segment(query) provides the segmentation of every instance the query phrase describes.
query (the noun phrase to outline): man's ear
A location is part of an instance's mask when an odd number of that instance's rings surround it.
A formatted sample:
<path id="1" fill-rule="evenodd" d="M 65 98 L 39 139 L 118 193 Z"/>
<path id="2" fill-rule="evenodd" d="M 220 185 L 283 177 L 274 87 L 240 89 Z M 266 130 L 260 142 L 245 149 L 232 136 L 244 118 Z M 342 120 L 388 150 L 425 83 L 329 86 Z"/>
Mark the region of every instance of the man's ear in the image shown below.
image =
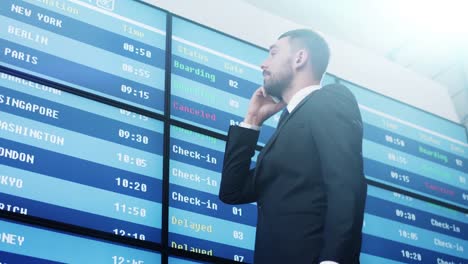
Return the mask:
<path id="1" fill-rule="evenodd" d="M 304 66 L 307 63 L 309 54 L 308 53 L 305 49 L 301 49 L 296 52 L 296 54 L 294 63 L 296 67 L 296 68 L 300 68 Z"/>

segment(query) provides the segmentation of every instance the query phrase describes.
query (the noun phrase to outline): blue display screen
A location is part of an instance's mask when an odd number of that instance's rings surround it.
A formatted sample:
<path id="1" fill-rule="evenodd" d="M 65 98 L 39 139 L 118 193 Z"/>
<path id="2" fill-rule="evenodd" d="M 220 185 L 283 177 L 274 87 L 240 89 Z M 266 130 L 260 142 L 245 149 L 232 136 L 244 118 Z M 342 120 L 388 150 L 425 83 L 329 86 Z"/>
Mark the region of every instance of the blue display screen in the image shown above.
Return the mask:
<path id="1" fill-rule="evenodd" d="M 406 196 L 399 193 L 389 191 L 375 187 L 369 185 L 363 228 L 363 240 L 361 258 L 361 263 L 365 264 L 378 263 L 386 264 L 403 263 L 453 263 L 460 264 L 468 262 L 467 252 L 468 248 L 468 215 Z"/>
<path id="2" fill-rule="evenodd" d="M 186 122 L 221 133 L 226 134 L 230 125 L 237 124 L 243 120 L 251 97 L 255 90 L 263 84 L 263 78 L 260 64 L 268 55 L 267 51 L 181 19 L 173 17 L 172 32 L 171 99 L 171 117 Z M 259 143 L 264 145 L 272 135 L 279 120 L 280 113 L 265 121 L 260 134 Z"/>
<path id="3" fill-rule="evenodd" d="M 221 178 L 221 174 L 225 141 L 214 138 L 172 125 L 170 142 L 169 191 L 169 247 L 248 263 L 253 263 L 253 255 L 257 214 L 256 204 L 234 205 L 225 204 L 219 200 L 218 195 Z M 251 166 L 256 166 L 254 161 Z"/>
<path id="4" fill-rule="evenodd" d="M 468 209 L 468 146 L 464 127 L 377 94 L 348 83 L 344 83 L 355 95 L 358 101 L 364 124 L 364 131 L 363 150 L 365 174 L 367 178 L 459 206 Z"/>
<path id="5" fill-rule="evenodd" d="M 163 126 L 162 122 L 134 113 L 99 103 L 0 72 L 0 199 L 3 205 L 1 209 L 25 215 L 29 215 L 135 238 L 159 243 L 161 239 L 161 226 Z"/>
<path id="6" fill-rule="evenodd" d="M 69 234 L 12 222 L 8 221 L 0 220 L 0 263 L 81 263 L 136 264 L 156 264 L 161 263 L 161 255 L 157 253 L 120 245 L 99 240 Z"/>
<path id="7" fill-rule="evenodd" d="M 0 4 L 0 47 L 2 55 L 0 65 L 4 66 L 82 90 L 113 99 L 156 112 L 163 112 L 164 106 L 166 13 L 146 6 L 136 1 L 120 0 L 73 0 L 69 1 L 3 0 Z"/>

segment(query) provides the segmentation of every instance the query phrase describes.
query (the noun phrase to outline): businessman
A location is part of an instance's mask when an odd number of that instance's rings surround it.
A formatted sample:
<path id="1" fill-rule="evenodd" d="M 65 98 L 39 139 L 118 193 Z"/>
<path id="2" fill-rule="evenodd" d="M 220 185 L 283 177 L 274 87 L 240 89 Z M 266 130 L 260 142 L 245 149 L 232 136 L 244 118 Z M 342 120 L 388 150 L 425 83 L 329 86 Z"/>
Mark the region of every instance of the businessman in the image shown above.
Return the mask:
<path id="1" fill-rule="evenodd" d="M 362 146 L 362 122 L 357 103 L 353 95 L 346 87 L 336 84 L 320 87 L 321 80 L 329 62 L 329 46 L 320 35 L 310 30 L 300 29 L 284 33 L 270 48 L 269 55 L 261 66 L 265 84 L 253 93 L 244 121 L 240 125 L 230 127 L 225 155 L 219 196 L 224 203 L 235 204 L 257 202 L 258 216 L 254 260 L 255 264 L 292 264 L 331 263 L 348 264 L 359 263 L 362 224 L 367 187 L 363 173 Z M 262 122 L 284 108 L 276 131 L 259 155 L 256 168 L 250 171 L 250 161 L 254 153 Z"/>

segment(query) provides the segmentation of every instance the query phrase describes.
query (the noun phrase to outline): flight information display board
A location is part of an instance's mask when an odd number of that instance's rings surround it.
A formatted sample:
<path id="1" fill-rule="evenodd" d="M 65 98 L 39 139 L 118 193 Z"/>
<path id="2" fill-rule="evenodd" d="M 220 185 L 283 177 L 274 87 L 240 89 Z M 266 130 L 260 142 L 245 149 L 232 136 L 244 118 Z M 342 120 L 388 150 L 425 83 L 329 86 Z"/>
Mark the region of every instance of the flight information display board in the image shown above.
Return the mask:
<path id="1" fill-rule="evenodd" d="M 255 231 L 257 216 L 257 209 L 255 204 L 233 205 L 224 204 L 218 197 L 225 146 L 225 141 L 214 138 L 178 127 L 171 126 L 169 178 L 170 185 L 169 190 L 169 247 L 202 254 L 224 258 L 240 262 L 252 263 L 255 238 Z M 253 167 L 256 162 L 252 162 Z"/>
<path id="2" fill-rule="evenodd" d="M 69 234 L 12 222 L 8 221 L 0 220 L 0 263 L 81 263 L 136 264 L 156 264 L 161 263 L 161 254 L 142 250 L 94 239 Z"/>
<path id="3" fill-rule="evenodd" d="M 364 124 L 364 131 L 363 150 L 365 174 L 367 178 L 436 199 L 468 209 L 468 147 L 465 130 L 463 126 L 456 124 L 383 96 L 358 87 L 352 84 L 346 83 L 344 84 L 351 89 L 358 101 Z"/>
<path id="4" fill-rule="evenodd" d="M 125 0 L 98 0 L 94 1 L 82 0 L 59 1 L 15 0 L 2 0 L 0 4 L 0 47 L 2 55 L 0 65 L 60 83 L 72 87 L 156 112 L 163 112 L 164 104 L 166 26 L 166 13 L 138 2 Z"/>
<path id="5" fill-rule="evenodd" d="M 254 91 L 264 84 L 260 65 L 268 56 L 267 51 L 179 18 L 174 17 L 172 21 L 171 99 L 171 117 L 182 121 L 218 132 L 226 134 L 230 125 L 237 124 L 243 120 L 251 97 Z M 259 139 L 261 145 L 266 143 L 273 133 L 279 120 L 280 112 L 264 122 Z"/>
<path id="6" fill-rule="evenodd" d="M 0 72 L 0 209 L 25 215 L 29 215 L 116 234 L 122 236 L 159 243 L 161 239 L 161 227 L 163 123 L 148 117 L 86 99 Z"/>
<path id="7" fill-rule="evenodd" d="M 363 241 L 361 255 L 361 264 L 372 264 L 376 263 L 383 264 L 411 263 L 458 264 L 468 263 L 468 240 L 468 215 L 400 194 L 375 187 L 369 185 L 363 228 Z"/>

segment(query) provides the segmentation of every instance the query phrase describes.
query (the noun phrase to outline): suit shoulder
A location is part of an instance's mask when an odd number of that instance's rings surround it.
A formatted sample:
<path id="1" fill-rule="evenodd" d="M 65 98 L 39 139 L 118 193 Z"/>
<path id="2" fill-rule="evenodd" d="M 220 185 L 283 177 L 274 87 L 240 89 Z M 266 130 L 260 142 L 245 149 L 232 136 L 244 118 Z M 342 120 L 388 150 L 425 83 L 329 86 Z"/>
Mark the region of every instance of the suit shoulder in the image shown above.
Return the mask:
<path id="1" fill-rule="evenodd" d="M 348 88 L 342 85 L 335 85 L 331 86 L 327 85 L 313 94 L 305 104 L 305 112 L 310 117 L 314 116 L 321 120 L 349 119 L 361 120 L 361 116 L 358 103 L 354 96 Z"/>
<path id="2" fill-rule="evenodd" d="M 332 96 L 342 96 L 351 100 L 356 101 L 354 94 L 353 94 L 349 88 L 344 85 L 340 84 L 330 84 L 323 86 L 322 89 L 321 89 L 325 95 Z"/>
<path id="3" fill-rule="evenodd" d="M 345 86 L 340 84 L 329 84 L 316 91 L 310 99 L 308 103 L 309 107 L 314 107 L 312 108 L 320 107 L 335 108 L 331 106 L 342 106 L 346 105 L 349 107 L 353 107 L 353 106 L 357 107 L 357 102 L 355 97 L 351 91 Z"/>

